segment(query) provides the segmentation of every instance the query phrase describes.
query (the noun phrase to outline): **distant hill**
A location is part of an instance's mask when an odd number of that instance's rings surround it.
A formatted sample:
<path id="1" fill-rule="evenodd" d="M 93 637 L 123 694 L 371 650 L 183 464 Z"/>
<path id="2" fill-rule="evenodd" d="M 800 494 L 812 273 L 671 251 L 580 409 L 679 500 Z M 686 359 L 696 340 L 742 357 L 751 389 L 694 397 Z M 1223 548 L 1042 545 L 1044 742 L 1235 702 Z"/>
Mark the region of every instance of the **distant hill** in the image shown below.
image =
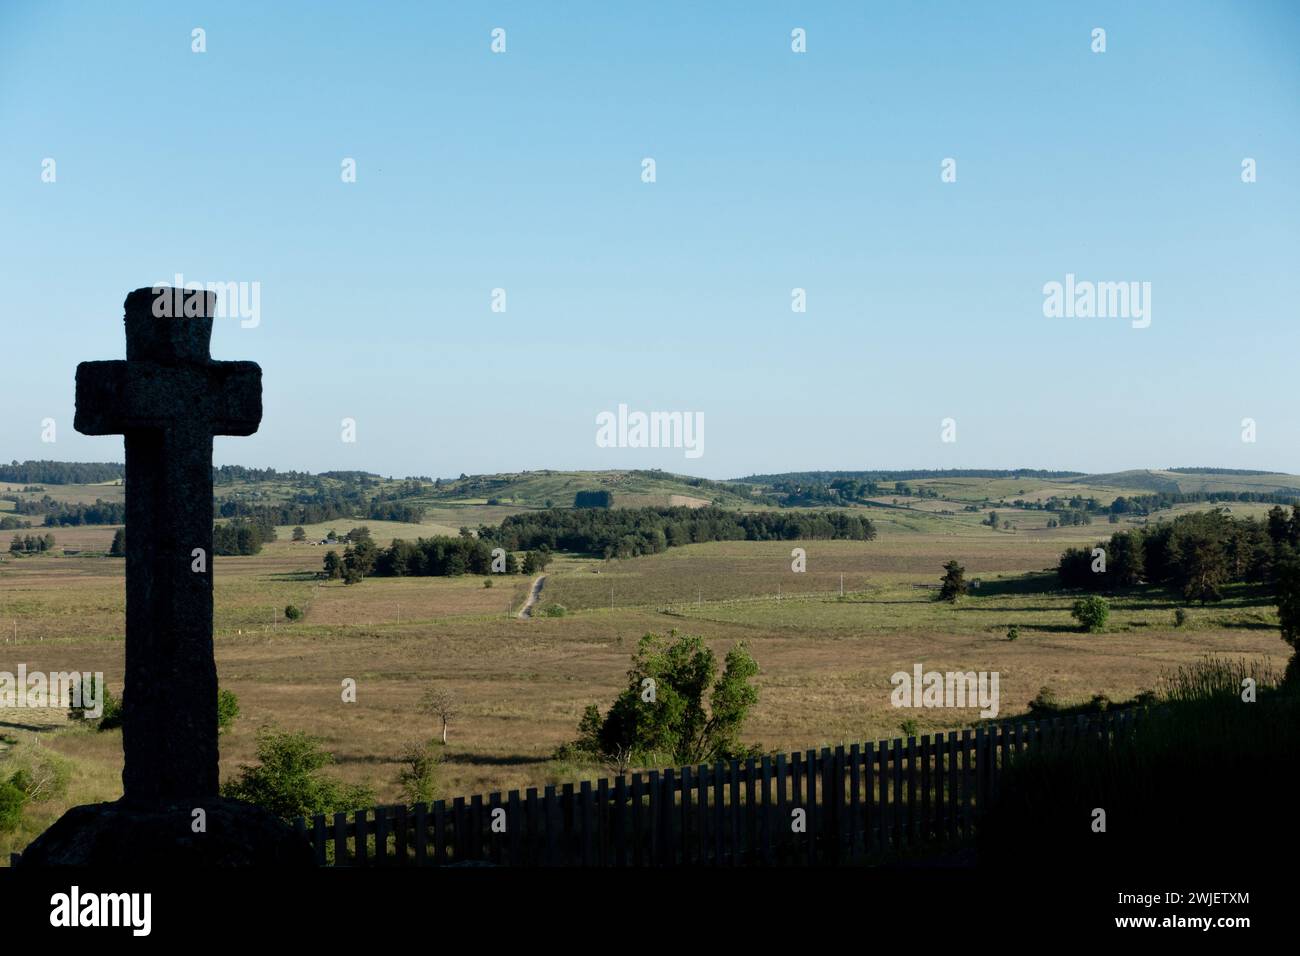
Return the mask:
<path id="1" fill-rule="evenodd" d="M 1300 477 L 1283 473 L 1201 468 L 1181 468 L 1164 470 L 1138 470 L 1087 476 L 1081 480 L 1092 486 L 1110 486 L 1129 489 L 1140 488 L 1151 492 L 1200 493 L 1254 492 L 1259 493 L 1300 494 Z"/>

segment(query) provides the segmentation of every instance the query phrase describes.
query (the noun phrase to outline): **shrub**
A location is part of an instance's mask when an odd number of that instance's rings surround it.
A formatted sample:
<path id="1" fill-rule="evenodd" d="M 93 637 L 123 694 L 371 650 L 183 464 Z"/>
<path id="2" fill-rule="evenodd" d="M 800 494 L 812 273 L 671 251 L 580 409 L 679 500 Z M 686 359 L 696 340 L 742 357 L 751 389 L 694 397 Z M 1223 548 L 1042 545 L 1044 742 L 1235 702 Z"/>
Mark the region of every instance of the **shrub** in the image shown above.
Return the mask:
<path id="1" fill-rule="evenodd" d="M 484 580 L 483 585 L 484 588 L 490 588 L 494 587 L 492 579 L 489 578 Z"/>
<path id="2" fill-rule="evenodd" d="M 904 738 L 914 737 L 919 734 L 919 722 L 914 718 L 908 718 L 900 723 L 899 727 L 901 733 Z"/>
<path id="3" fill-rule="evenodd" d="M 11 780 L 0 780 L 0 832 L 11 832 L 16 829 L 21 821 L 23 808 L 27 802 L 27 797 L 25 792 Z"/>
<path id="4" fill-rule="evenodd" d="M 290 604 L 285 607 L 284 612 L 285 616 L 288 621 L 296 621 L 302 618 L 303 612 L 297 606 Z"/>
<path id="5" fill-rule="evenodd" d="M 234 693 L 228 690 L 219 690 L 217 705 L 217 719 L 219 733 L 228 730 L 240 713 L 237 697 Z"/>
<path id="6" fill-rule="evenodd" d="M 1040 689 L 1038 694 L 1028 705 L 1030 713 L 1039 716 L 1053 714 L 1063 709 L 1054 691 L 1045 686 Z"/>
<path id="7" fill-rule="evenodd" d="M 557 604 L 549 604 L 543 610 L 543 615 L 547 617 L 563 617 L 567 614 L 567 610 L 563 605 Z"/>
<path id="8" fill-rule="evenodd" d="M 1182 627 L 1186 624 L 1188 616 L 1184 608 L 1176 608 L 1174 614 L 1174 623 L 1175 627 Z"/>
<path id="9" fill-rule="evenodd" d="M 1109 614 L 1109 603 L 1102 597 L 1090 596 L 1078 600 L 1074 603 L 1071 614 L 1087 632 L 1099 632 L 1104 628 Z"/>
<path id="10" fill-rule="evenodd" d="M 1019 635 L 1019 630 L 1017 625 L 1012 625 L 1008 627 L 1006 636 L 1008 641 L 1014 641 L 1018 639 Z"/>
<path id="11" fill-rule="evenodd" d="M 121 699 L 114 696 L 105 683 L 98 686 L 99 695 L 102 699 L 99 719 L 89 716 L 86 702 L 93 694 L 94 688 L 90 685 L 93 678 L 88 675 L 83 679 L 82 706 L 70 706 L 67 715 L 69 720 L 93 722 L 99 731 L 121 728 L 123 714 L 122 710 L 123 704 Z"/>
<path id="12" fill-rule="evenodd" d="M 228 782 L 221 790 L 224 796 L 258 805 L 287 821 L 299 817 L 348 811 L 374 804 L 374 793 L 365 787 L 347 786 L 321 775 L 319 771 L 333 761 L 333 756 L 321 749 L 319 740 L 301 732 L 286 732 L 267 727 L 258 731 L 256 755 L 259 762 L 257 766 L 242 765 L 238 778 Z"/>
<path id="13" fill-rule="evenodd" d="M 407 804 L 428 803 L 434 799 L 437 791 L 437 773 L 440 762 L 440 755 L 433 741 L 420 742 L 415 740 L 405 745 L 401 759 L 404 766 L 397 777 Z"/>
<path id="14" fill-rule="evenodd" d="M 951 560 L 944 565 L 945 573 L 943 577 L 938 599 L 956 603 L 959 597 L 967 593 L 968 588 L 964 578 L 964 569 L 956 560 Z"/>
<path id="15" fill-rule="evenodd" d="M 604 716 L 594 704 L 584 710 L 575 747 L 592 758 L 617 767 L 630 765 L 633 760 L 670 761 L 679 765 L 750 756 L 756 751 L 739 743 L 743 726 L 759 694 L 749 682 L 759 668 L 742 643 L 729 650 L 721 677 L 714 653 L 699 636 L 678 636 L 675 631 L 666 635 L 647 634 L 639 640 L 625 688 Z"/>

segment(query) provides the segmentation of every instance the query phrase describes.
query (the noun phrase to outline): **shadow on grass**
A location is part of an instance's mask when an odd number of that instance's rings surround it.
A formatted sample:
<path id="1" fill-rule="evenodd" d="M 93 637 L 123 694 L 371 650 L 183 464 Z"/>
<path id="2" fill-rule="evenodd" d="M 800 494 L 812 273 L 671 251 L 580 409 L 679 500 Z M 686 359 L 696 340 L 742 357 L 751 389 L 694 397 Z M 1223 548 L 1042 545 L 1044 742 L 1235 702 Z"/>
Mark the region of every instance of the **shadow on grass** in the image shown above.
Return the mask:
<path id="1" fill-rule="evenodd" d="M 442 762 L 446 764 L 452 764 L 478 766 L 517 766 L 543 764 L 550 762 L 550 757 L 533 755 L 496 755 L 449 751 L 443 751 Z"/>

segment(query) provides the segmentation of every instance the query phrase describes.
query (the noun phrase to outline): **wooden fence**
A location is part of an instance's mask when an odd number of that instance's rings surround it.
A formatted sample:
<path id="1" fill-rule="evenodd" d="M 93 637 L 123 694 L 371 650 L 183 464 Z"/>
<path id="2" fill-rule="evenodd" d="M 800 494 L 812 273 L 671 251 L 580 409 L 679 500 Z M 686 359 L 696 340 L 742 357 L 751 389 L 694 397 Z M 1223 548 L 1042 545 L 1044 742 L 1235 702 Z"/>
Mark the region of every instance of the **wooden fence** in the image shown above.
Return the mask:
<path id="1" fill-rule="evenodd" d="M 297 820 L 296 828 L 311 842 L 319 865 L 354 866 L 485 864 L 526 866 L 839 865 L 883 860 L 910 852 L 928 853 L 973 837 L 981 810 L 998 790 L 1003 769 L 1026 749 L 1071 746 L 1089 740 L 1101 746 L 1134 728 L 1141 711 L 1123 711 L 993 725 L 939 734 L 660 771 L 536 789 L 407 806 L 390 806 Z"/>

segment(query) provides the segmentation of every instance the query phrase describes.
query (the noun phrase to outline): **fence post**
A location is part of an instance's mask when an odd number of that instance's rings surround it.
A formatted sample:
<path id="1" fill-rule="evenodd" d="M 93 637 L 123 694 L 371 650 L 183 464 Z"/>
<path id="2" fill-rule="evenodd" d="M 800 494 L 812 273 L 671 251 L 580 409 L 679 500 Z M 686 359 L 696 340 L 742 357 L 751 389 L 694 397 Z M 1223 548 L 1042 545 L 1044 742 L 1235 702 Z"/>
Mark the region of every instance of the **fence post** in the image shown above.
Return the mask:
<path id="1" fill-rule="evenodd" d="M 545 835 L 545 852 L 546 866 L 559 866 L 561 862 L 559 855 L 559 833 L 562 821 L 556 819 L 560 814 L 556 785 L 546 785 L 544 789 L 544 799 L 542 807 Z"/>
<path id="2" fill-rule="evenodd" d="M 696 816 L 698 829 L 698 864 L 702 866 L 709 862 L 709 768 L 702 764 L 696 768 L 697 808 Z"/>
<path id="3" fill-rule="evenodd" d="M 627 849 L 625 828 L 627 795 L 626 777 L 621 773 L 614 783 L 614 797 L 613 818 L 615 862 L 617 866 L 624 867 L 627 863 Z"/>
<path id="4" fill-rule="evenodd" d="M 611 852 L 607 821 L 610 817 L 609 800 L 610 790 L 607 779 L 603 778 L 598 781 L 596 799 L 597 865 L 604 867 L 609 863 Z"/>

